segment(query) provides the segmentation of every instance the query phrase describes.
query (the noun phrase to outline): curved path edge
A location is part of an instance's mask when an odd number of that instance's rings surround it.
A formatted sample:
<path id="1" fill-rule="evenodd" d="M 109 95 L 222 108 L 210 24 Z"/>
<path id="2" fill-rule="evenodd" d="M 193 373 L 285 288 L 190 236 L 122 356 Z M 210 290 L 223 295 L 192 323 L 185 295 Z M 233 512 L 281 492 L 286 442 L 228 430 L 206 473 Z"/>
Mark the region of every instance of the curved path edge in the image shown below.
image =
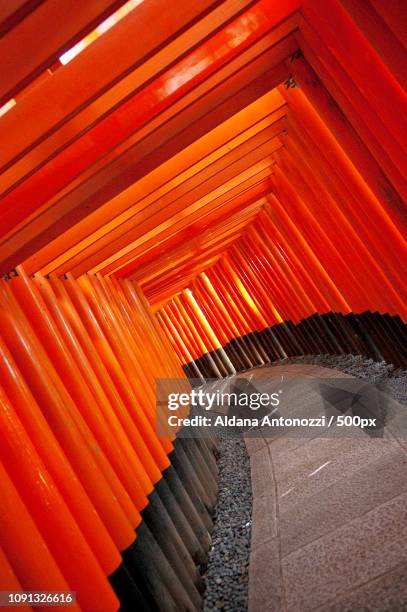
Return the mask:
<path id="1" fill-rule="evenodd" d="M 251 546 L 249 572 L 249 612 L 307 612 L 313 610 L 332 612 L 406 612 L 407 605 L 407 439 L 386 428 L 382 438 L 373 438 L 367 435 L 326 436 L 318 432 L 306 438 L 281 436 L 272 439 L 245 436 L 245 442 L 250 459 L 253 500 Z M 279 375 L 318 378 L 343 378 L 349 376 L 342 372 L 317 365 L 291 364 L 258 369 L 242 375 L 263 378 Z M 316 405 L 311 395 L 303 398 L 304 410 Z M 390 399 L 399 408 L 406 408 Z"/>

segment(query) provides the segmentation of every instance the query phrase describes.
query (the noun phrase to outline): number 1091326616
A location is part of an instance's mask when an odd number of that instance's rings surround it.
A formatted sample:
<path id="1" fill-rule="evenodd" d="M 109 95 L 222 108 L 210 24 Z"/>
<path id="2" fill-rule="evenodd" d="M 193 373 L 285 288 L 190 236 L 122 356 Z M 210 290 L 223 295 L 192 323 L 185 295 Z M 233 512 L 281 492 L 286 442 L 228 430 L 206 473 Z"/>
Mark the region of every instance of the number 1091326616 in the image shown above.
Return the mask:
<path id="1" fill-rule="evenodd" d="M 76 592 L 38 591 L 0 591 L 0 606 L 21 606 L 22 604 L 31 605 L 53 605 L 68 606 L 76 604 Z"/>

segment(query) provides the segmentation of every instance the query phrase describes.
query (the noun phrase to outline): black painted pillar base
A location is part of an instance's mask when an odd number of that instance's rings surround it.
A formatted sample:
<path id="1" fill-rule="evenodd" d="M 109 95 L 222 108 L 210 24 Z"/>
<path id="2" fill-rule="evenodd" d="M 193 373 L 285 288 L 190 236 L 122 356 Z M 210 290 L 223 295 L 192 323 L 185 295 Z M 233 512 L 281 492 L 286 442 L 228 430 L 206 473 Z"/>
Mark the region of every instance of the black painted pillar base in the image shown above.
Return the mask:
<path id="1" fill-rule="evenodd" d="M 362 355 L 378 361 L 385 361 L 397 367 L 407 367 L 407 326 L 398 315 L 366 311 L 365 312 L 344 314 L 335 312 L 328 312 L 321 315 L 316 313 L 296 324 L 288 320 L 265 329 L 232 339 L 224 346 L 224 352 L 236 371 L 239 372 L 289 357 L 324 354 L 341 355 L 347 354 Z M 187 375 L 193 378 L 193 373 L 198 369 L 205 378 L 224 377 L 230 375 L 230 364 L 225 363 L 225 356 L 219 351 L 214 351 L 184 366 Z M 214 372 L 213 365 L 217 368 Z"/>

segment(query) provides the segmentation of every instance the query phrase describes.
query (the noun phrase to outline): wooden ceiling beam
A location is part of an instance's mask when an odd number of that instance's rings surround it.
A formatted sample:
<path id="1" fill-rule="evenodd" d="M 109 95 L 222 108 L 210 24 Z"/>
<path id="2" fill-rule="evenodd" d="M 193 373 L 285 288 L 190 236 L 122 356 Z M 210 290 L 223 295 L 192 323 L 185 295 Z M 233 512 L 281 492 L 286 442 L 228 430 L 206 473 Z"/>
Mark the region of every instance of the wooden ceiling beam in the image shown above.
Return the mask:
<path id="1" fill-rule="evenodd" d="M 222 251 L 200 262 L 196 270 L 191 271 L 180 279 L 177 280 L 162 286 L 158 289 L 153 289 L 149 291 L 145 287 L 143 290 L 151 306 L 166 302 L 175 295 L 184 289 L 187 288 L 190 283 L 196 276 L 196 275 L 214 265 L 222 255 Z"/>
<path id="2" fill-rule="evenodd" d="M 217 104 L 217 97 L 212 95 L 212 112 L 205 114 L 206 104 L 202 103 L 195 109 L 195 115 L 199 117 L 180 132 L 171 133 L 169 126 L 162 126 L 160 139 L 154 142 L 155 150 L 143 157 L 143 148 L 135 147 L 115 161 L 57 203 L 57 207 L 46 211 L 40 221 L 40 229 L 35 229 L 35 222 L 31 229 L 31 238 L 22 248 L 0 263 L 0 275 L 27 259 L 30 255 L 119 193 L 130 186 L 135 181 L 152 170 L 178 152 L 283 81 L 287 78 L 289 68 L 283 63 L 258 76 L 239 89 L 242 83 L 239 75 L 230 82 L 229 94 L 224 101 Z M 7 220 L 8 210 L 0 220 L 0 224 Z M 250 72 L 243 77 L 250 80 Z"/>
<path id="3" fill-rule="evenodd" d="M 95 41 L 67 65 L 59 67 L 55 72 L 24 95 L 21 101 L 5 119 L 5 125 L 9 126 L 9 121 L 25 120 L 40 108 L 48 111 L 38 118 L 37 126 L 31 126 L 27 137 L 19 137 L 20 150 L 41 138 L 43 134 L 53 130 L 96 98 L 171 42 L 218 6 L 225 3 L 225 14 L 214 16 L 213 26 L 204 36 L 218 28 L 252 4 L 254 0 L 237 0 L 226 2 L 219 0 L 198 0 L 182 3 L 163 3 L 159 0 L 149 0 L 143 2 L 112 28 Z M 75 0 L 48 0 L 28 17 L 39 20 L 39 13 L 51 5 L 54 13 L 63 12 L 65 6 L 70 7 L 71 16 L 65 18 L 67 24 L 82 17 L 89 5 L 89 12 L 97 7 L 118 6 L 124 2 L 120 0 L 88 0 L 82 3 L 79 10 Z M 33 44 L 39 49 L 33 56 L 42 52 L 45 40 L 54 36 L 64 38 L 64 21 L 59 17 L 56 22 L 59 28 L 54 27 L 55 21 L 50 21 L 46 27 L 42 26 L 40 46 L 37 35 L 27 41 L 27 51 Z M 26 19 L 6 36 L 16 38 L 14 55 L 5 47 L 4 62 L 8 56 L 17 61 L 20 55 L 24 67 L 30 63 L 30 55 L 26 55 L 24 46 L 18 48 L 19 27 L 29 30 Z M 52 43 L 55 59 L 72 45 L 66 43 L 59 51 Z M 191 47 L 192 40 L 187 39 L 180 53 L 186 53 Z M 12 92 L 9 85 L 4 95 L 8 100 Z M 92 22 L 90 30 L 104 18 Z M 137 40 L 137 45 L 122 42 Z M 162 70 L 167 64 L 165 60 L 158 70 Z M 45 39 L 43 32 L 48 32 Z"/>
<path id="4" fill-rule="evenodd" d="M 282 42 L 297 28 L 298 16 L 294 15 L 262 37 L 249 46 L 238 53 L 239 48 L 229 52 L 232 59 L 225 57 L 223 67 L 218 58 L 211 67 L 202 68 L 203 81 L 199 82 L 196 75 L 190 71 L 191 89 L 188 93 L 182 80 L 178 80 L 178 88 L 183 87 L 182 96 L 177 99 L 175 90 L 171 95 L 172 100 L 170 105 L 161 103 L 159 109 L 147 121 L 140 111 L 146 107 L 145 100 L 148 96 L 148 105 L 153 111 L 151 93 L 154 88 L 154 82 L 143 88 L 144 84 L 142 72 L 146 71 L 146 64 L 155 61 L 155 56 L 123 79 L 65 122 L 60 128 L 49 133 L 45 131 L 41 140 L 35 141 L 30 134 L 35 128 L 39 133 L 39 126 L 29 121 L 30 114 L 29 109 L 19 118 L 20 130 L 16 136 L 8 141 L 0 151 L 0 167 L 3 166 L 0 182 L 0 194 L 18 186 L 19 182 L 46 163 L 50 159 L 78 139 L 91 141 L 96 155 L 95 143 L 105 148 L 102 157 L 94 162 L 94 171 L 108 161 L 102 158 L 116 156 L 125 149 L 145 137 L 163 123 L 188 106 L 207 90 L 214 87 L 230 74 L 269 48 Z M 167 88 L 184 63 L 188 66 L 193 59 L 188 55 L 160 77 L 158 83 L 160 91 Z M 110 140 L 102 140 L 96 136 L 102 130 L 114 133 L 115 145 L 110 144 Z M 198 60 L 203 51 L 199 46 L 195 52 Z M 37 143 L 24 148 L 22 139 L 29 143 Z M 123 118 L 127 115 L 132 119 L 127 125 Z M 136 121 L 138 116 L 144 122 L 138 126 Z M 110 151 L 106 152 L 109 144 Z"/>
<path id="5" fill-rule="evenodd" d="M 203 232 L 197 237 L 191 237 L 184 243 L 158 257 L 153 261 L 138 266 L 136 271 L 132 276 L 133 279 L 145 282 L 145 279 L 159 275 L 165 274 L 168 268 L 172 269 L 178 266 L 182 259 L 190 257 L 191 252 L 197 254 L 208 249 L 214 242 L 228 238 L 230 234 L 234 234 L 248 224 L 258 212 L 262 204 L 260 203 L 243 212 L 243 214 L 236 214 L 226 220 L 218 221 L 212 224 Z"/>
<path id="6" fill-rule="evenodd" d="M 168 146 L 172 136 L 179 135 L 175 142 L 180 143 L 180 133 L 187 129 L 193 133 L 192 126 L 197 118 L 201 118 L 203 132 L 198 132 L 197 137 L 214 127 L 209 119 L 216 116 L 215 110 L 221 102 L 229 99 L 236 93 L 259 76 L 270 72 L 270 68 L 277 66 L 291 56 L 298 45 L 294 37 L 290 37 L 237 70 L 215 88 L 196 100 L 169 122 L 163 125 L 152 134 L 139 142 L 118 158 L 114 159 L 95 175 L 77 187 L 58 202 L 60 226 L 78 221 L 83 215 L 84 210 L 88 214 L 155 167 L 156 163 L 162 163 L 165 149 L 164 143 Z M 101 148 L 106 148 L 123 125 L 127 131 L 133 126 L 134 116 L 124 116 L 119 126 L 113 123 L 96 136 L 89 133 L 66 149 L 12 191 L 3 196 L 0 217 L 0 226 L 7 232 L 26 216 L 30 214 L 63 188 L 101 153 Z M 89 200 L 90 185 L 95 185 L 100 197 L 91 196 L 92 204 L 87 200 L 86 209 L 80 203 L 83 197 Z M 132 162 L 130 171 L 125 173 L 126 161 L 129 157 L 137 159 L 138 163 Z M 285 76 L 289 69 L 283 65 L 278 74 Z M 169 157 L 180 150 L 178 145 L 176 151 L 171 151 Z M 109 178 L 107 185 L 103 176 L 107 174 Z M 122 180 L 116 175 L 119 168 Z M 148 158 L 153 165 L 148 166 Z M 183 145 L 190 145 L 191 140 Z M 139 107 L 145 109 L 145 104 Z M 8 214 L 13 209 L 13 215 Z"/>
<path id="7" fill-rule="evenodd" d="M 70 48 L 125 2 L 125 0 L 88 0 L 80 5 L 80 11 L 76 0 L 46 0 L 37 6 L 20 20 L 0 38 L 0 106 L 9 99 L 16 96 L 18 92 L 32 80 L 55 62 L 62 53 Z M 16 6 L 23 4 L 7 0 L 4 4 L 10 4 Z M 25 6 L 19 6 L 20 10 Z M 4 14 L 4 8 L 0 11 Z"/>
<path id="8" fill-rule="evenodd" d="M 103 274 L 115 274 L 119 276 L 125 276 L 132 272 L 137 266 L 137 260 L 143 250 L 148 248 L 149 241 L 151 242 L 155 241 L 159 245 L 158 239 L 167 232 L 171 232 L 174 226 L 164 228 L 164 232 L 158 227 L 155 232 L 151 232 L 145 235 L 140 239 L 132 243 L 125 249 L 123 249 L 91 270 L 93 272 L 100 272 Z M 236 196 L 227 197 L 235 190 L 231 190 L 222 196 L 212 201 L 210 205 L 205 208 L 205 215 L 199 210 L 195 213 L 203 224 L 207 219 L 207 215 L 211 215 L 214 211 L 219 214 L 222 210 L 231 211 L 249 206 L 270 191 L 269 177 L 270 171 L 268 167 L 265 172 L 260 172 L 255 175 L 256 178 L 261 174 L 265 175 L 263 180 L 259 184 L 259 189 L 256 182 L 253 191 L 249 188 L 246 192 L 242 189 L 241 193 Z M 188 228 L 189 224 L 194 222 L 195 217 L 191 215 L 184 220 L 184 227 Z M 250 198 L 253 192 L 253 199 Z M 240 188 L 242 184 L 238 186 Z"/>
<path id="9" fill-rule="evenodd" d="M 171 223 L 173 215 L 187 216 L 186 207 L 189 201 L 191 207 L 199 207 L 207 203 L 217 195 L 221 195 L 233 186 L 246 178 L 245 171 L 250 175 L 257 173 L 260 169 L 271 166 L 273 162 L 271 155 L 277 149 L 268 143 L 245 158 L 236 162 L 219 174 L 217 185 L 212 192 L 203 192 L 200 198 L 192 198 L 192 194 L 186 203 L 187 197 L 183 198 L 169 206 L 163 212 L 164 216 L 141 218 L 134 223 L 133 227 L 120 237 L 102 246 L 95 251 L 82 253 L 70 260 L 71 270 L 74 275 L 79 275 L 92 269 L 97 265 L 113 255 L 120 253 L 120 250 L 148 232 L 157 232 L 159 228 Z M 204 202 L 200 202 L 201 198 L 204 198 Z"/>
<path id="10" fill-rule="evenodd" d="M 99 270 L 103 274 L 108 274 L 113 273 L 118 276 L 126 276 L 139 266 L 149 262 L 174 248 L 179 244 L 184 242 L 192 236 L 198 235 L 210 225 L 220 220 L 226 220 L 229 215 L 243 208 L 249 207 L 258 202 L 268 193 L 270 188 L 268 181 L 259 182 L 258 189 L 255 193 L 243 194 L 247 199 L 236 198 L 232 201 L 230 206 L 219 206 L 215 209 L 201 216 L 192 215 L 182 222 L 157 234 L 157 238 L 144 242 L 137 248 L 130 252 L 131 259 L 126 258 L 124 262 L 119 259 L 107 266 Z"/>
<path id="11" fill-rule="evenodd" d="M 7 0 L 9 1 L 0 3 L 0 36 L 4 36 L 8 31 L 14 27 L 41 4 L 46 0 Z"/>
<path id="12" fill-rule="evenodd" d="M 70 266 L 75 267 L 80 260 L 103 261 L 144 233 L 169 220 L 178 213 L 185 213 L 189 206 L 225 184 L 236 176 L 281 147 L 281 142 L 273 138 L 285 129 L 281 118 L 276 124 L 266 129 L 195 175 L 175 189 L 147 206 L 138 210 L 122 224 L 95 240 L 83 250 L 76 253 L 70 260 Z"/>
<path id="13" fill-rule="evenodd" d="M 59 264 L 71 257 L 81 245 L 86 246 L 102 235 L 106 229 L 113 229 L 128 219 L 142 200 L 146 205 L 163 196 L 171 190 L 175 188 L 210 162 L 219 158 L 226 151 L 233 148 L 251 134 L 257 133 L 262 128 L 273 123 L 287 113 L 284 100 L 277 90 L 273 90 L 209 132 L 150 173 L 136 182 L 123 192 L 82 220 L 28 259 L 25 263 L 33 272 L 40 270 L 56 259 L 60 259 Z M 1 247 L 5 257 L 25 243 L 30 236 L 30 224 L 33 219 L 28 219 L 26 224 L 13 236 L 12 247 L 8 253 L 6 243 L 0 241 Z"/>
<path id="14" fill-rule="evenodd" d="M 189 273 L 192 279 L 193 278 L 206 268 L 208 259 L 211 259 L 215 256 L 220 256 L 241 234 L 240 230 L 234 234 L 229 236 L 227 240 L 221 239 L 208 250 L 199 255 L 194 255 L 193 262 L 189 261 L 183 264 L 185 265 L 179 267 L 170 274 L 166 274 L 164 278 L 156 277 L 153 282 L 146 283 L 140 282 L 143 289 L 147 294 L 155 290 L 161 292 L 170 282 L 177 282 L 179 278 L 182 278 L 181 283 L 185 283 L 185 278 Z"/>

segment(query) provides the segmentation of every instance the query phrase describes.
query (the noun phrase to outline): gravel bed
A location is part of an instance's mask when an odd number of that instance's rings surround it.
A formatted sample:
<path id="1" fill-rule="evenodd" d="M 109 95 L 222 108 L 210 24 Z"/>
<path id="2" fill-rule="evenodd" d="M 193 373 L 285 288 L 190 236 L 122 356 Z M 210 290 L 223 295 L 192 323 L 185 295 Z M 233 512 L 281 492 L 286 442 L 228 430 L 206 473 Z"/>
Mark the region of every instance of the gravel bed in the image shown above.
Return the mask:
<path id="1" fill-rule="evenodd" d="M 248 610 L 248 574 L 251 528 L 252 495 L 251 491 L 250 464 L 243 437 L 234 433 L 229 435 L 226 429 L 219 434 L 219 488 L 218 499 L 214 514 L 214 530 L 212 536 L 212 547 L 209 553 L 207 569 L 204 575 L 205 589 L 202 608 L 204 612 L 219 610 L 234 612 L 243 612 Z"/>
<path id="2" fill-rule="evenodd" d="M 339 370 L 356 377 L 367 380 L 372 383 L 376 384 L 379 389 L 387 393 L 396 400 L 403 403 L 407 403 L 407 371 L 396 368 L 391 364 L 384 362 L 375 362 L 373 359 L 364 357 L 360 355 L 347 355 L 337 356 L 325 354 L 325 355 L 297 357 L 291 358 L 276 363 L 306 363 L 319 365 Z"/>

